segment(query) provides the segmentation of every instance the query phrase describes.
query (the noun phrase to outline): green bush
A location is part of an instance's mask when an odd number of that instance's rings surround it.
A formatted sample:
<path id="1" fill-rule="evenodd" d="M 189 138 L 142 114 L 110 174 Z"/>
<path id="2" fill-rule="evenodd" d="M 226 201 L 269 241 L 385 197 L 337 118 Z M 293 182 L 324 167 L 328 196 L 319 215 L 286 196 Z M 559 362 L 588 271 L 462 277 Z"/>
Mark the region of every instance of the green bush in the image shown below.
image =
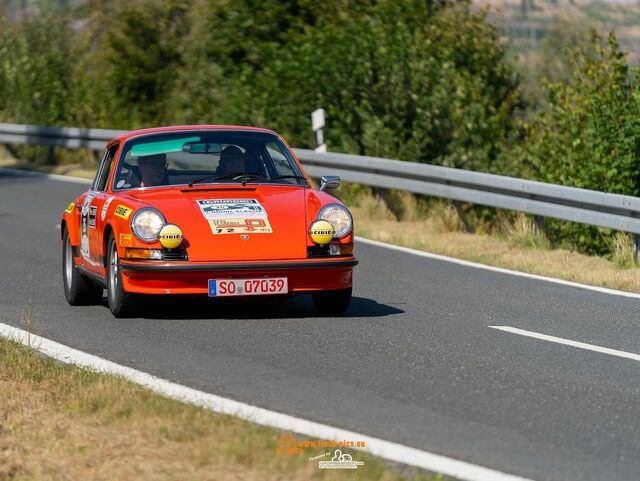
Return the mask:
<path id="1" fill-rule="evenodd" d="M 74 65 L 76 61 L 73 54 L 74 34 L 69 17 L 62 14 L 40 12 L 26 18 L 20 22 L 14 23 L 4 20 L 1 25 L 0 38 L 0 77 L 2 85 L 0 89 L 0 104 L 3 120 L 45 125 L 63 125 L 71 116 L 74 100 Z"/>
<path id="2" fill-rule="evenodd" d="M 76 81 L 74 71 L 77 60 L 73 47 L 76 36 L 69 16 L 56 11 L 38 11 L 33 15 L 27 16 L 20 22 L 10 22 L 5 19 L 0 21 L 0 111 L 3 122 L 14 122 L 41 125 L 67 125 L 73 122 L 73 111 L 76 100 Z M 18 155 L 30 158 L 35 158 L 52 163 L 58 162 L 53 149 L 37 146 L 23 146 L 18 151 Z"/>
<path id="3" fill-rule="evenodd" d="M 536 178 L 546 182 L 602 191 L 638 196 L 638 186 L 640 142 L 640 90 L 612 33 L 605 42 L 594 33 L 592 49 L 584 50 L 574 57 L 574 68 L 570 81 L 549 84 L 547 91 L 547 106 L 528 126 L 526 158 Z M 609 251 L 612 231 L 569 223 L 550 221 L 547 225 L 551 238 L 557 242 L 563 241 L 586 252 L 603 254 Z"/>
<path id="4" fill-rule="evenodd" d="M 321 106 L 327 111 L 327 139 L 331 150 L 372 155 L 496 172 L 502 171 L 499 153 L 514 131 L 514 114 L 520 105 L 519 80 L 514 65 L 507 61 L 495 27 L 486 22 L 483 14 L 472 13 L 464 1 L 454 5 L 392 0 L 362 7 L 357 14 L 347 10 L 331 17 L 323 16 L 316 23 L 285 28 L 287 42 L 258 37 L 256 43 L 266 45 L 261 54 L 239 47 L 231 47 L 220 67 L 224 81 L 218 83 L 223 93 L 222 119 L 242 123 L 258 123 L 279 130 L 297 146 L 311 146 L 310 112 Z M 268 31 L 269 18 L 267 14 L 265 24 L 234 25 L 236 37 L 245 42 L 249 33 Z M 235 69 L 227 64 L 230 57 L 243 60 Z"/>

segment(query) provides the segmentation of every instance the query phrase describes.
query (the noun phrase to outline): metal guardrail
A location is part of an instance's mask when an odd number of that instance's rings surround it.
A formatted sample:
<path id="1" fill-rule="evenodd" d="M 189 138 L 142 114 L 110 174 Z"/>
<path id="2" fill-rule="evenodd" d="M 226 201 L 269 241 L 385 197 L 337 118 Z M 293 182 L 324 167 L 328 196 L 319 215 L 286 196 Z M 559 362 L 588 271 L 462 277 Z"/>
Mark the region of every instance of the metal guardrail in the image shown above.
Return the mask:
<path id="1" fill-rule="evenodd" d="M 311 177 L 319 177 L 323 175 L 339 175 L 343 180 L 386 189 L 392 189 L 517 211 L 539 216 L 549 217 L 640 234 L 640 198 L 533 181 L 497 175 L 411 162 L 335 153 L 321 153 L 304 149 L 293 149 Z M 125 132 L 116 130 L 43 127 L 0 123 L 0 144 L 31 144 L 101 150 L 107 141 Z"/>
<path id="2" fill-rule="evenodd" d="M 128 131 L 100 129 L 70 128 L 47 127 L 28 125 L 0 123 L 0 144 L 24 144 L 54 146 L 69 148 L 85 148 L 93 150 L 102 150 L 108 140 L 127 132 Z"/>

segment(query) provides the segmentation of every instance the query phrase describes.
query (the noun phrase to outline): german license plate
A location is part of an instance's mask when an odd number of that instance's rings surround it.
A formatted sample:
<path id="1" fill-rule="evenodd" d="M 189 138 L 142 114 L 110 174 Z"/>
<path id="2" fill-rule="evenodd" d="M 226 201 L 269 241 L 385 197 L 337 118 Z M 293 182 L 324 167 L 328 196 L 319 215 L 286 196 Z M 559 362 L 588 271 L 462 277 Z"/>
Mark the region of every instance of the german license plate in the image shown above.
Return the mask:
<path id="1" fill-rule="evenodd" d="M 284 294 L 288 293 L 288 285 L 286 276 L 277 278 L 232 279 L 208 279 L 208 293 L 209 297 L 239 296 Z"/>

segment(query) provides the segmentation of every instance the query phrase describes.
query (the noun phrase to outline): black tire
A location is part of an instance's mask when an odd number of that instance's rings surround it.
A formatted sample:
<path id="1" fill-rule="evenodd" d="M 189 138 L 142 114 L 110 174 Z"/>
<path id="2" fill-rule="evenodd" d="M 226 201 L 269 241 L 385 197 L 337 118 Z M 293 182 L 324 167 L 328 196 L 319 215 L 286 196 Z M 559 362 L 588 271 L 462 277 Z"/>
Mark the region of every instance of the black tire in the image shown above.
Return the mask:
<path id="1" fill-rule="evenodd" d="M 124 318 L 131 317 L 135 314 L 136 302 L 135 295 L 125 291 L 122 284 L 122 279 L 120 263 L 115 241 L 115 238 L 111 235 L 108 242 L 107 257 L 107 296 L 109 308 L 115 318 Z"/>
<path id="2" fill-rule="evenodd" d="M 330 315 L 339 315 L 344 313 L 350 305 L 352 297 L 352 287 L 345 289 L 312 293 L 312 299 L 315 307 L 321 314 Z"/>
<path id="3" fill-rule="evenodd" d="M 102 286 L 98 286 L 81 274 L 75 265 L 73 257 L 73 251 L 66 228 L 63 235 L 62 262 L 62 273 L 65 298 L 69 304 L 74 306 L 83 305 L 92 305 L 100 303 L 102 299 L 103 290 Z"/>

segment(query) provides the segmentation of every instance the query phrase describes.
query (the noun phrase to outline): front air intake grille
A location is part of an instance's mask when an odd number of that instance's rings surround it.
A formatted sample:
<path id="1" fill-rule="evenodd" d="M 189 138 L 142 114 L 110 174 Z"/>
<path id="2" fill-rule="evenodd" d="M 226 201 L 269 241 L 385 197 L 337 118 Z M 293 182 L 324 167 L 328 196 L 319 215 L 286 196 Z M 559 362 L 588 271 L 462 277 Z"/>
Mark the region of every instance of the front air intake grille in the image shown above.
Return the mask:
<path id="1" fill-rule="evenodd" d="M 166 261 L 188 261 L 187 251 L 185 250 L 162 249 L 162 259 Z"/>

